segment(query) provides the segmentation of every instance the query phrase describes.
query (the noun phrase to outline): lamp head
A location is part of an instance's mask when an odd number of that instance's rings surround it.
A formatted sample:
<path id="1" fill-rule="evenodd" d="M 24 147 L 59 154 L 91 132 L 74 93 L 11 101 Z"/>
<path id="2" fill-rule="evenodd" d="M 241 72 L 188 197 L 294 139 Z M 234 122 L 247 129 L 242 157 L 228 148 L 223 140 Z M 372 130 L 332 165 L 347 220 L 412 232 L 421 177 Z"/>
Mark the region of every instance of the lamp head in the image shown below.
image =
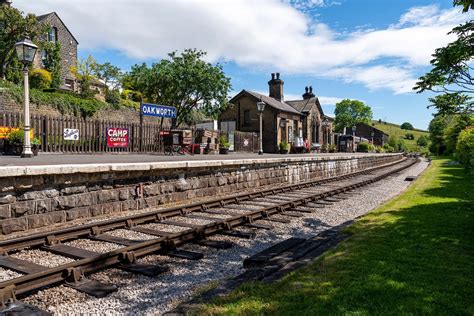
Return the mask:
<path id="1" fill-rule="evenodd" d="M 24 63 L 29 63 L 33 62 L 36 52 L 38 48 L 28 37 L 25 37 L 24 39 L 20 41 L 15 44 L 15 47 L 19 60 L 23 62 Z"/>

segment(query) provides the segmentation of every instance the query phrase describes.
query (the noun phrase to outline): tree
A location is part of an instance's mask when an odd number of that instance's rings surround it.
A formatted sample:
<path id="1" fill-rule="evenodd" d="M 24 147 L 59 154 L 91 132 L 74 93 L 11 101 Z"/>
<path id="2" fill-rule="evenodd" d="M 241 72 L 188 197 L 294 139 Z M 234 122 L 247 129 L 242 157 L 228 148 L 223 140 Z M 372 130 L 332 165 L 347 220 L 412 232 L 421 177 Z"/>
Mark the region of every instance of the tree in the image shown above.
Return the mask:
<path id="1" fill-rule="evenodd" d="M 213 65 L 202 60 L 206 53 L 192 49 L 188 49 L 180 54 L 173 52 L 168 55 L 170 59 L 164 59 L 148 68 L 146 64 L 135 65 L 122 81 L 126 88 L 140 91 L 147 100 L 165 105 L 177 107 L 177 118 L 173 123 L 176 127 L 184 123 L 192 124 L 194 110 L 200 111 L 207 116 L 215 118 L 228 104 L 227 95 L 231 88 L 230 79 L 226 77 L 221 64 Z"/>
<path id="2" fill-rule="evenodd" d="M 51 73 L 52 77 L 51 88 L 56 89 L 60 87 L 61 83 L 61 56 L 60 49 L 61 51 L 61 46 L 59 42 L 53 43 L 47 42 L 43 42 L 41 48 L 45 53 L 43 61 L 44 67 Z"/>
<path id="3" fill-rule="evenodd" d="M 434 117 L 431 121 L 428 128 L 429 132 L 430 142 L 431 143 L 430 148 L 431 152 L 437 155 L 441 155 L 445 152 L 446 148 L 446 144 L 444 142 L 444 130 L 447 124 L 447 119 L 446 115 L 439 114 Z"/>
<path id="4" fill-rule="evenodd" d="M 99 79 L 103 81 L 105 85 L 115 91 L 119 87 L 122 74 L 120 68 L 115 66 L 108 62 L 107 62 L 103 64 L 95 64 L 93 71 L 95 76 Z"/>
<path id="5" fill-rule="evenodd" d="M 447 34 L 454 34 L 458 38 L 444 47 L 436 49 L 431 62 L 432 70 L 420 78 L 413 89 L 420 93 L 428 90 L 441 94 L 433 98 L 429 99 L 431 103 L 430 107 L 434 107 L 442 114 L 465 113 L 472 113 L 474 109 L 474 103 L 469 95 L 474 93 L 474 79 L 472 73 L 472 61 L 474 57 L 474 47 L 472 44 L 474 41 L 474 22 L 471 20 L 455 28 Z M 462 5 L 464 13 L 473 8 L 474 0 L 455 0 L 453 5 Z"/>
<path id="6" fill-rule="evenodd" d="M 76 67 L 71 67 L 71 72 L 78 80 L 80 87 L 80 92 L 82 96 L 87 97 L 92 97 L 94 93 L 90 88 L 91 83 L 94 78 L 94 70 L 97 64 L 96 60 L 90 55 L 85 59 L 79 60 Z"/>
<path id="7" fill-rule="evenodd" d="M 472 116 L 468 115 L 451 115 L 446 118 L 446 124 L 443 131 L 443 140 L 446 147 L 446 152 L 444 153 L 450 154 L 454 153 L 460 132 L 465 129 L 465 128 L 474 124 L 474 120 Z"/>
<path id="8" fill-rule="evenodd" d="M 39 36 L 46 33 L 47 28 L 39 23 L 34 15 L 30 14 L 23 16 L 21 11 L 15 8 L 2 5 L 0 5 L 0 79 L 6 79 L 6 76 L 9 71 L 12 77 L 16 77 L 16 74 L 11 74 L 14 71 L 21 72 L 22 67 L 18 68 L 19 63 L 15 62 L 16 56 L 14 45 L 25 36 L 29 36 L 32 41 L 39 45 L 40 43 Z M 7 69 L 11 66 L 15 66 L 15 69 Z"/>
<path id="9" fill-rule="evenodd" d="M 405 123 L 401 124 L 400 128 L 402 129 L 409 130 L 413 130 L 414 128 L 412 124 L 408 122 L 403 122 Z"/>
<path id="10" fill-rule="evenodd" d="M 357 100 L 344 99 L 336 104 L 335 115 L 335 127 L 336 131 L 341 132 L 343 131 L 345 127 L 351 127 L 359 123 L 370 123 L 372 116 L 372 111 L 370 107 L 366 105 L 362 102 Z"/>

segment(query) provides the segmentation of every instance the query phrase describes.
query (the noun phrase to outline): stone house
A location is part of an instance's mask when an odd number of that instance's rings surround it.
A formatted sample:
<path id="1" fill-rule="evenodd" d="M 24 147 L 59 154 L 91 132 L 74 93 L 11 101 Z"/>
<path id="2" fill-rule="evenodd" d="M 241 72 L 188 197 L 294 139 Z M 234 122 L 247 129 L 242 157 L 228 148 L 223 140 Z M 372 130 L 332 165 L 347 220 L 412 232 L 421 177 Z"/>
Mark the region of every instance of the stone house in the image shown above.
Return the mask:
<path id="1" fill-rule="evenodd" d="M 373 138 L 373 144 L 376 146 L 382 146 L 386 143 L 388 143 L 389 135 L 378 129 L 374 127 L 364 123 L 358 123 L 356 126 L 355 136 L 362 137 L 372 142 L 372 131 L 374 135 Z M 350 131 L 350 128 L 347 128 L 347 131 Z"/>
<path id="2" fill-rule="evenodd" d="M 43 24 L 47 25 L 49 28 L 48 32 L 45 36 L 47 41 L 53 43 L 60 43 L 61 67 L 61 78 L 62 84 L 59 88 L 72 91 L 77 91 L 78 87 L 77 86 L 76 78 L 71 74 L 70 69 L 77 66 L 78 48 L 78 42 L 77 40 L 56 12 L 52 12 L 47 14 L 38 16 L 37 19 Z M 34 61 L 33 66 L 37 68 L 43 68 L 44 64 L 43 62 L 46 57 L 46 51 L 38 51 Z"/>
<path id="3" fill-rule="evenodd" d="M 262 119 L 263 123 L 263 151 L 269 153 L 278 152 L 280 142 L 288 142 L 291 146 L 295 145 L 295 138 L 299 137 L 312 143 L 320 145 L 326 143 L 329 137 L 324 138 L 322 121 L 327 117 L 324 114 L 318 99 L 312 92 L 312 88 L 307 88 L 302 100 L 284 101 L 284 82 L 280 77 L 279 73 L 272 73 L 271 79 L 268 83 L 269 87 L 269 96 L 244 89 L 230 100 L 231 106 L 219 115 L 219 128 L 224 131 L 229 132 L 238 131 L 259 133 L 259 117 L 256 104 L 261 101 L 266 104 Z M 329 124 L 325 131 L 329 134 L 332 130 L 332 121 L 328 120 Z"/>

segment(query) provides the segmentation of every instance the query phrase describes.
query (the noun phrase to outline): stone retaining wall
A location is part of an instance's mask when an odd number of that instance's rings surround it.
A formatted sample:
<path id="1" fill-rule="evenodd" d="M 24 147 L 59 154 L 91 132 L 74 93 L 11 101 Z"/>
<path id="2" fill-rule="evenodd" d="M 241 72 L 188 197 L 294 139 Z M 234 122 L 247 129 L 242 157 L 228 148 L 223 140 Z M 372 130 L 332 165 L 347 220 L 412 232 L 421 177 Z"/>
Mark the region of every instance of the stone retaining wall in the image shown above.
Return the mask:
<path id="1" fill-rule="evenodd" d="M 332 158 L 273 159 L 245 161 L 222 161 L 221 165 L 217 166 L 211 162 L 200 161 L 180 163 L 169 163 L 161 163 L 160 168 L 146 167 L 151 164 L 121 165 L 110 166 L 100 165 L 89 168 L 77 165 L 48 167 L 6 167 L 0 169 L 0 219 L 1 233 L 6 234 L 99 215 L 144 209 L 175 202 L 192 201 L 196 198 L 238 193 L 244 190 L 261 188 L 277 184 L 287 184 L 345 174 L 388 163 L 401 159 L 401 154 L 380 154 L 376 155 Z"/>

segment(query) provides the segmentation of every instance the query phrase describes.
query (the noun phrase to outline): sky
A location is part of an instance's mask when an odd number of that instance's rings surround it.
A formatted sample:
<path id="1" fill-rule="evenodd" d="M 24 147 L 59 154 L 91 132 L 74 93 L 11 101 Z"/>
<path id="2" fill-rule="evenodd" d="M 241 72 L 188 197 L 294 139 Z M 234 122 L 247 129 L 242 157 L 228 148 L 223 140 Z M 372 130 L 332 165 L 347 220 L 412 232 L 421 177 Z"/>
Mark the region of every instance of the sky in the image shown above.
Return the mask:
<path id="1" fill-rule="evenodd" d="M 333 115 L 335 104 L 345 98 L 361 100 L 372 108 L 374 118 L 396 123 L 411 122 L 415 127 L 426 129 L 432 117 L 433 109 L 428 109 L 430 93 L 416 94 L 412 89 L 418 77 L 430 70 L 430 61 L 435 49 L 444 46 L 454 38 L 447 34 L 453 27 L 472 17 L 472 13 L 462 14 L 460 7 L 453 8 L 451 0 L 68 0 L 13 0 L 13 5 L 23 11 L 39 15 L 56 11 L 79 42 L 79 59 L 92 54 L 98 62 L 110 62 L 127 72 L 133 64 L 145 62 L 150 64 L 166 57 L 169 52 L 193 48 L 205 51 L 209 62 L 222 64 L 226 75 L 231 78 L 233 95 L 244 89 L 268 94 L 268 82 L 271 73 L 279 72 L 284 82 L 284 100 L 301 99 L 305 86 L 312 86 L 327 115 Z"/>

